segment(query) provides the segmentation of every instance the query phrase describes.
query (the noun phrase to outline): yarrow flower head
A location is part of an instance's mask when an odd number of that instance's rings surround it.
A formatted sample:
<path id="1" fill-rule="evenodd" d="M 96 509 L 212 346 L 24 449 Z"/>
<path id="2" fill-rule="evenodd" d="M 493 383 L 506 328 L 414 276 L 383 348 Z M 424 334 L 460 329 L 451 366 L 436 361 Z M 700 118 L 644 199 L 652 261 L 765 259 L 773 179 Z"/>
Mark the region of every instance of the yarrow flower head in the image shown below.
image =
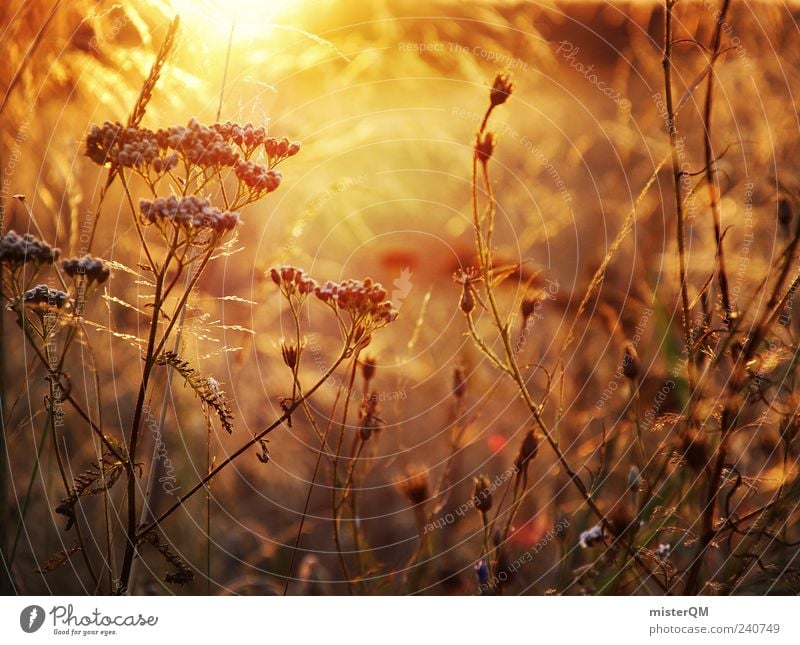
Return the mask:
<path id="1" fill-rule="evenodd" d="M 153 164 L 156 159 L 160 159 L 161 151 L 159 144 L 152 131 L 145 129 L 124 126 L 120 123 L 107 121 L 101 126 L 93 125 L 87 135 L 85 153 L 91 160 L 100 165 L 110 164 L 117 166 L 142 170 Z M 162 167 L 168 164 L 162 159 Z"/>
<path id="2" fill-rule="evenodd" d="M 44 284 L 40 284 L 24 293 L 22 299 L 24 305 L 41 312 L 52 311 L 56 311 L 65 307 L 69 301 L 69 297 L 67 293 L 56 289 L 53 289 Z"/>
<path id="3" fill-rule="evenodd" d="M 387 299 L 387 291 L 381 284 L 373 282 L 370 277 L 362 281 L 349 279 L 339 283 L 329 281 L 315 289 L 315 294 L 318 299 L 335 309 L 347 311 L 353 322 L 368 325 L 370 329 L 376 329 L 394 321 L 397 317 L 398 313 Z"/>
<path id="4" fill-rule="evenodd" d="M 272 280 L 281 290 L 284 295 L 288 297 L 296 294 L 300 296 L 305 296 L 313 293 L 318 286 L 317 282 L 312 278 L 302 269 L 286 265 L 278 267 L 273 267 L 268 272 Z"/>
<path id="5" fill-rule="evenodd" d="M 53 264 L 58 259 L 59 250 L 29 234 L 20 235 L 11 229 L 0 241 L 0 261 L 5 266 L 15 269 L 27 263 L 39 265 Z"/>
<path id="6" fill-rule="evenodd" d="M 85 280 L 90 285 L 98 285 L 103 283 L 109 278 L 110 272 L 109 268 L 99 259 L 93 258 L 89 255 L 86 255 L 81 258 L 72 258 L 61 261 L 61 267 L 65 274 L 74 280 L 79 281 Z"/>
<path id="7" fill-rule="evenodd" d="M 207 126 L 200 124 L 197 119 L 191 118 L 187 126 L 171 126 L 157 131 L 154 136 L 159 146 L 164 149 L 173 149 L 188 164 L 211 168 L 231 167 L 240 159 L 240 153 L 236 151 L 230 142 L 230 137 L 223 136 L 218 125 Z"/>
<path id="8" fill-rule="evenodd" d="M 140 212 L 145 224 L 156 224 L 163 228 L 170 225 L 181 229 L 191 236 L 195 233 L 203 231 L 210 231 L 218 235 L 223 234 L 233 229 L 239 221 L 239 212 L 223 211 L 211 205 L 209 200 L 191 196 L 181 197 L 171 196 L 167 198 L 159 198 L 152 200 L 140 199 Z"/>
<path id="9" fill-rule="evenodd" d="M 239 159 L 235 163 L 234 170 L 237 178 L 258 196 L 265 195 L 276 190 L 280 185 L 282 179 L 282 175 L 280 171 L 270 168 L 265 165 Z"/>

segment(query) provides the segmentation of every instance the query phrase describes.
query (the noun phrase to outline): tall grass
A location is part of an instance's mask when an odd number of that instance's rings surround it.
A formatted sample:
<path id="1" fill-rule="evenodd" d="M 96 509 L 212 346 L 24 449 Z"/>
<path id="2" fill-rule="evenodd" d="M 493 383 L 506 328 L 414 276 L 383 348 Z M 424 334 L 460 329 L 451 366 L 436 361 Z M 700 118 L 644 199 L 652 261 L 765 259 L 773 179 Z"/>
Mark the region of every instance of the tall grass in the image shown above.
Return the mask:
<path id="1" fill-rule="evenodd" d="M 587 30 L 564 9 L 540 7 L 532 29 L 524 7 L 440 2 L 418 13 L 366 3 L 364 21 L 324 3 L 314 14 L 290 13 L 260 41 L 228 23 L 203 35 L 196 17 L 173 22 L 160 4 L 81 13 L 72 7 L 9 8 L 3 15 L 15 63 L 1 80 L 4 159 L 18 159 L 3 195 L 2 480 L 4 592 L 227 593 L 691 594 L 796 592 L 798 577 L 797 320 L 800 186 L 793 177 L 795 73 L 757 39 L 743 36 L 755 24 L 749 7 L 725 0 L 716 5 L 668 1 L 584 14 Z M 784 39 L 793 15 L 767 6 L 758 23 L 776 43 Z M 64 103 L 52 145 L 39 127 L 21 137 L 26 111 L 40 124 Z M 70 43 L 49 80 L 44 64 L 59 39 Z M 118 83 L 117 64 L 134 80 Z"/>

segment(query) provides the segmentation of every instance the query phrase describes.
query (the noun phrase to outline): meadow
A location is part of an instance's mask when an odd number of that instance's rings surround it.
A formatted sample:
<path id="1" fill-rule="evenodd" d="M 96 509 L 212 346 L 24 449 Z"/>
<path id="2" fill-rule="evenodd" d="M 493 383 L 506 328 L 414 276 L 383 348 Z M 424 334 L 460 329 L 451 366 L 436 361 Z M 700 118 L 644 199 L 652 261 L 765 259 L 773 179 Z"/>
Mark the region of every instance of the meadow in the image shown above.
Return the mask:
<path id="1" fill-rule="evenodd" d="M 0 6 L 0 40 L 7 64 L 0 67 L 0 258 L 4 309 L 0 316 L 0 575 L 3 594 L 536 595 L 797 594 L 800 590 L 800 407 L 796 294 L 800 279 L 800 185 L 797 160 L 799 63 L 797 5 L 764 0 L 339 2 L 9 0 Z"/>

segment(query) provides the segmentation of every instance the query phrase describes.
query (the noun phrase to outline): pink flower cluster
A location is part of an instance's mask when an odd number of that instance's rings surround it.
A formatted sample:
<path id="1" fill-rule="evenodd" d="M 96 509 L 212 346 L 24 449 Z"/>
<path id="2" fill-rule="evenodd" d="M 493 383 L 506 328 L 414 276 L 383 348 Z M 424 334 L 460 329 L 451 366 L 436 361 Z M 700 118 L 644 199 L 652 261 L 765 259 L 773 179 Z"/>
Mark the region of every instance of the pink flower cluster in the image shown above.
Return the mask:
<path id="1" fill-rule="evenodd" d="M 59 250 L 30 234 L 19 235 L 13 230 L 9 230 L 0 241 L 0 261 L 4 265 L 15 268 L 27 263 L 44 264 L 53 264 L 59 255 Z"/>
<path id="2" fill-rule="evenodd" d="M 101 126 L 93 125 L 87 135 L 85 155 L 100 165 L 108 163 L 144 172 L 151 169 L 160 175 L 175 167 L 180 159 L 189 165 L 218 169 L 225 167 L 235 167 L 237 176 L 252 189 L 270 192 L 280 184 L 280 174 L 271 171 L 278 163 L 298 153 L 300 148 L 299 142 L 290 143 L 286 138 L 267 137 L 265 128 L 228 122 L 206 126 L 193 117 L 186 126 L 176 125 L 154 131 L 144 128 L 126 127 L 119 123 L 106 122 Z M 267 165 L 250 162 L 250 157 L 262 146 L 267 159 Z"/>
<path id="3" fill-rule="evenodd" d="M 239 221 L 239 212 L 223 211 L 210 205 L 208 200 L 192 196 L 180 197 L 171 196 L 167 198 L 158 198 L 152 201 L 143 199 L 139 202 L 140 211 L 146 223 L 163 225 L 168 223 L 178 227 L 190 233 L 201 230 L 211 230 L 218 234 L 224 233 L 233 229 Z"/>
<path id="4" fill-rule="evenodd" d="M 110 272 L 109 268 L 99 259 L 93 258 L 89 255 L 86 255 L 81 258 L 73 258 L 67 259 L 61 262 L 61 267 L 65 274 L 74 279 L 78 279 L 85 278 L 86 282 L 101 284 L 109 278 Z"/>
<path id="5" fill-rule="evenodd" d="M 162 150 L 151 131 L 137 128 L 128 128 L 118 122 L 112 123 L 107 121 L 101 126 L 93 125 L 87 137 L 85 153 L 91 160 L 100 165 L 110 163 L 117 166 L 133 168 L 142 170 L 157 163 L 164 169 L 174 166 L 178 159 L 165 158 L 161 156 Z"/>
<path id="6" fill-rule="evenodd" d="M 230 139 L 223 136 L 216 126 L 204 126 L 193 117 L 186 126 L 171 126 L 165 129 L 159 129 L 154 136 L 159 146 L 164 149 L 171 148 L 184 158 L 187 163 L 200 166 L 219 168 L 233 166 L 241 158 L 239 154 L 230 143 Z"/>
<path id="7" fill-rule="evenodd" d="M 397 317 L 397 311 L 393 309 L 391 302 L 387 300 L 387 291 L 378 283 L 373 282 L 371 278 L 367 278 L 363 281 L 349 279 L 339 283 L 329 281 L 315 289 L 315 295 L 323 302 L 333 307 L 347 311 L 355 321 L 368 315 L 379 326 L 394 321 Z"/>
<path id="8" fill-rule="evenodd" d="M 237 178 L 249 188 L 258 193 L 267 193 L 272 192 L 278 188 L 281 182 L 282 178 L 280 171 L 269 168 L 264 165 L 239 159 L 236 163 L 234 168 Z"/>
<path id="9" fill-rule="evenodd" d="M 300 143 L 296 141 L 291 143 L 287 138 L 278 139 L 269 137 L 264 142 L 264 148 L 271 168 L 287 158 L 294 156 L 300 151 Z"/>
<path id="10" fill-rule="evenodd" d="M 269 270 L 270 277 L 276 285 L 280 287 L 284 294 L 288 296 L 296 293 L 300 295 L 307 295 L 315 291 L 318 287 L 318 283 L 303 270 L 291 266 L 286 265 L 279 267 L 274 267 Z"/>

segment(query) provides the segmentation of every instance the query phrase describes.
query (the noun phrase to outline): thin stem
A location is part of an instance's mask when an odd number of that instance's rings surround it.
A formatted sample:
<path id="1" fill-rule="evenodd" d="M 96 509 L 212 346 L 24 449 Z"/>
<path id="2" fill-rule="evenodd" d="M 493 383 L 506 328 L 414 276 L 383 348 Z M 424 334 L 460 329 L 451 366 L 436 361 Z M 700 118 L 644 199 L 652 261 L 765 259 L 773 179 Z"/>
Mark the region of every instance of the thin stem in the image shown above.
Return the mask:
<path id="1" fill-rule="evenodd" d="M 681 167 L 681 155 L 679 149 L 680 144 L 676 122 L 676 116 L 673 100 L 672 67 L 673 25 L 673 8 L 678 0 L 665 0 L 665 31 L 662 63 L 664 72 L 665 104 L 667 115 L 667 124 L 671 153 L 676 211 L 676 230 L 679 258 L 679 274 L 682 309 L 682 318 L 687 358 L 687 371 L 691 390 L 692 374 L 692 358 L 693 350 L 691 312 L 688 292 L 686 251 L 685 244 L 685 217 L 682 182 L 684 174 Z"/>
<path id="2" fill-rule="evenodd" d="M 155 529 L 179 508 L 183 506 L 186 502 L 227 467 L 231 463 L 288 419 L 294 410 L 310 397 L 326 382 L 347 356 L 349 348 L 345 347 L 341 354 L 315 385 L 301 398 L 286 407 L 286 411 L 264 430 L 255 435 L 213 469 L 160 515 L 137 532 L 137 539 Z"/>
<path id="3" fill-rule="evenodd" d="M 283 595 L 286 596 L 291 582 L 294 570 L 294 565 L 311 498 L 314 488 L 322 457 L 326 450 L 326 441 L 333 424 L 333 412 L 336 409 L 341 392 L 337 390 L 337 394 L 333 404 L 332 413 L 321 440 L 321 445 L 312 475 L 310 483 L 292 552 L 289 568 L 283 590 Z M 309 407 L 305 398 L 303 401 L 303 409 L 309 421 L 314 427 L 315 431 L 318 430 L 312 412 Z"/>
<path id="4" fill-rule="evenodd" d="M 720 54 L 722 35 L 722 27 L 725 23 L 730 5 L 730 0 L 723 0 L 713 38 L 711 58 L 709 63 L 710 71 L 708 77 L 706 98 L 704 114 L 704 140 L 706 171 L 706 179 L 709 195 L 710 208 L 712 213 L 717 253 L 718 271 L 718 279 L 723 308 L 729 322 L 734 315 L 730 298 L 725 262 L 722 235 L 720 198 L 716 175 L 716 162 L 714 158 L 711 136 L 711 128 L 715 82 L 714 66 Z"/>

